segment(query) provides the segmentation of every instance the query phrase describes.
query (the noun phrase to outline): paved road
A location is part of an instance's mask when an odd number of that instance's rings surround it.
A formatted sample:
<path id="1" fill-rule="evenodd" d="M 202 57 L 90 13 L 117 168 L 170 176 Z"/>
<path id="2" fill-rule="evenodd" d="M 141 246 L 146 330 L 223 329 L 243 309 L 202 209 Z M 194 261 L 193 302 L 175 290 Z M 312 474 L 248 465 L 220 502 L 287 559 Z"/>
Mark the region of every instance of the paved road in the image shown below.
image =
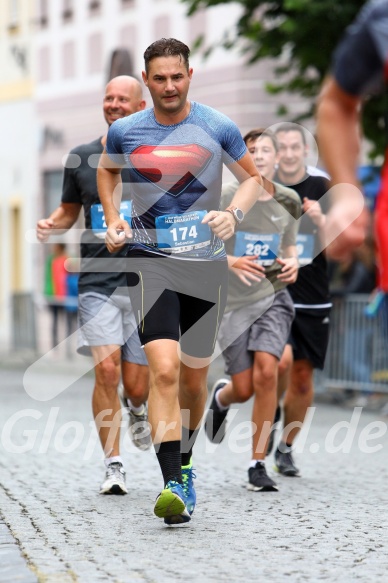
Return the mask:
<path id="1" fill-rule="evenodd" d="M 374 582 L 385 579 L 388 567 L 388 534 L 386 517 L 388 498 L 386 485 L 388 480 L 386 418 L 373 428 L 370 424 L 378 419 L 368 412 L 361 415 L 348 453 L 331 451 L 344 441 L 346 429 L 335 424 L 350 420 L 352 412 L 325 405 L 317 406 L 310 429 L 306 433 L 304 451 L 295 456 L 304 474 L 302 479 L 278 478 L 279 493 L 252 493 L 245 490 L 246 468 L 250 459 L 248 429 L 249 405 L 237 410 L 225 442 L 215 450 L 201 432 L 195 456 L 198 505 L 191 523 L 175 528 L 166 527 L 153 514 L 153 502 L 162 484 L 155 456 L 151 453 L 138 452 L 125 439 L 123 444 L 129 494 L 123 497 L 103 497 L 97 494 L 104 470 L 90 412 L 92 378 L 88 376 L 79 379 L 52 400 L 38 401 L 27 394 L 23 386 L 23 371 L 2 368 L 0 425 L 2 429 L 0 457 L 0 516 L 10 528 L 35 579 L 42 583 L 94 582 L 137 583 L 245 581 L 264 579 L 270 582 L 304 582 L 309 581 Z M 54 364 L 34 373 L 35 388 L 41 388 L 45 397 L 72 382 L 76 372 Z M 365 443 L 366 431 L 385 431 L 385 434 Z M 11 583 L 18 578 L 7 579 L 0 562 L 0 581 Z M 378 445 L 382 447 L 376 453 L 365 453 L 362 448 Z M 25 379 L 31 394 L 31 370 Z"/>
<path id="2" fill-rule="evenodd" d="M 0 520 L 0 583 L 37 583 L 37 579 L 33 572 L 28 568 L 26 559 L 22 555 L 18 543 L 13 537 L 6 524 Z"/>

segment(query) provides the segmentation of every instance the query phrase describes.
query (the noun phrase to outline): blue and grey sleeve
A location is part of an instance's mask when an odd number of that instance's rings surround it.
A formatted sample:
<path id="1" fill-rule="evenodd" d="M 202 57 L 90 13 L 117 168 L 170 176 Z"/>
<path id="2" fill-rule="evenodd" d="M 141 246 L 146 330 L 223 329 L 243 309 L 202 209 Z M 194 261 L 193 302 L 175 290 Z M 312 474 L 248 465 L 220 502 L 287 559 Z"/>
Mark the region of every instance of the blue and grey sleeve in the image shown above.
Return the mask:
<path id="1" fill-rule="evenodd" d="M 386 2 L 369 2 L 359 14 L 355 21 L 348 27 L 342 40 L 333 55 L 332 68 L 332 73 L 339 86 L 347 93 L 354 96 L 362 96 L 380 89 L 384 75 L 384 69 L 387 63 L 388 55 L 388 6 Z"/>
<path id="2" fill-rule="evenodd" d="M 120 125 L 119 120 L 114 123 L 110 127 L 108 131 L 106 145 L 106 152 L 113 161 L 119 165 L 125 165 L 126 161 L 122 147 L 122 133 Z"/>

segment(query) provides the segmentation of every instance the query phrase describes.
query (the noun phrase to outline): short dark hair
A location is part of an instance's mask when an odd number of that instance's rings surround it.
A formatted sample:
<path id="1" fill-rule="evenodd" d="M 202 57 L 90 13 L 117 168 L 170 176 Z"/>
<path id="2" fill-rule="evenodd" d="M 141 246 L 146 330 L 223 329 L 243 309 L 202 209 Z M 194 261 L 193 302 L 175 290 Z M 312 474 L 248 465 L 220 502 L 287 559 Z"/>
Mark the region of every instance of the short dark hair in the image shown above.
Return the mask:
<path id="1" fill-rule="evenodd" d="M 188 46 L 179 40 L 172 38 L 161 38 L 150 45 L 144 53 L 145 69 L 148 74 L 149 64 L 151 60 L 158 57 L 173 56 L 179 56 L 182 58 L 187 69 L 189 69 L 189 60 L 190 50 Z"/>
<path id="2" fill-rule="evenodd" d="M 270 138 L 274 146 L 276 153 L 278 150 L 278 142 L 275 134 L 271 130 L 263 128 L 258 128 L 249 131 L 243 138 L 246 145 L 250 140 L 254 141 L 261 137 L 266 137 Z"/>
<path id="3" fill-rule="evenodd" d="M 253 129 L 248 132 L 243 138 L 243 139 L 246 145 L 248 141 L 255 140 L 262 135 L 263 131 L 265 131 L 261 128 L 257 128 L 259 129 Z"/>
<path id="4" fill-rule="evenodd" d="M 281 132 L 285 132 L 296 131 L 300 133 L 302 137 L 303 144 L 307 146 L 306 138 L 303 127 L 299 124 L 290 122 L 287 122 L 280 125 L 276 128 L 276 135 L 280 133 Z"/>

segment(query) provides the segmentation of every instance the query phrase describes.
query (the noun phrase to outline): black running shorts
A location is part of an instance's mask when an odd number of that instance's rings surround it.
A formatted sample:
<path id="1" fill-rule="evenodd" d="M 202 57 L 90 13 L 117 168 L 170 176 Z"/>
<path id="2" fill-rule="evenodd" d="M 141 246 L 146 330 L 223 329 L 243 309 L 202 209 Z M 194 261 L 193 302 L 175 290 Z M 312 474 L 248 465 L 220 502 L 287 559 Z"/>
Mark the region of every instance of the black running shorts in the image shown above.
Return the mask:
<path id="1" fill-rule="evenodd" d="M 185 260 L 153 255 L 137 250 L 129 253 L 130 269 L 127 273 L 127 281 L 130 298 L 137 321 L 140 340 L 142 345 L 157 339 L 170 339 L 179 341 L 182 352 L 190 356 L 201 358 L 209 357 L 213 353 L 219 327 L 226 304 L 228 279 L 227 260 L 207 261 Z"/>
<path id="2" fill-rule="evenodd" d="M 311 362 L 314 368 L 323 369 L 328 345 L 329 338 L 330 308 L 315 309 L 296 308 L 294 320 L 292 324 L 289 342 L 293 349 L 294 360 L 307 360 Z"/>

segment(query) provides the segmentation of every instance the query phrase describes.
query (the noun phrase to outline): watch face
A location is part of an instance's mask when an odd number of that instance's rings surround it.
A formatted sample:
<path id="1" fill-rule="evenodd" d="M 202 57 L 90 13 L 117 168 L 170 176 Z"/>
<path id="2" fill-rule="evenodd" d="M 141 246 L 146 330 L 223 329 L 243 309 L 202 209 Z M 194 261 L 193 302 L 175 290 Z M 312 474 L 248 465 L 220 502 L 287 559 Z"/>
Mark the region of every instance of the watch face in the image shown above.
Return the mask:
<path id="1" fill-rule="evenodd" d="M 238 222 L 242 222 L 242 221 L 244 218 L 244 214 L 242 210 L 240 209 L 235 209 L 235 215 Z"/>

